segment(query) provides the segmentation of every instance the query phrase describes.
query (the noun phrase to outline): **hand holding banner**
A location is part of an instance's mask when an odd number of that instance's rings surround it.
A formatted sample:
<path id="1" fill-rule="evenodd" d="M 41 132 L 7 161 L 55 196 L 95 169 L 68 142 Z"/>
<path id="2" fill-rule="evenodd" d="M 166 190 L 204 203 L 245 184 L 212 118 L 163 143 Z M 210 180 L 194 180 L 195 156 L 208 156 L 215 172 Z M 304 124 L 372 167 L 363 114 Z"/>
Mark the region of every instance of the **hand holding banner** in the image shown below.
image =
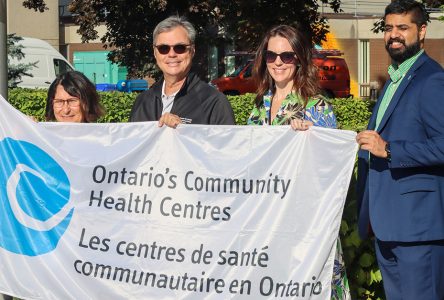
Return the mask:
<path id="1" fill-rule="evenodd" d="M 0 239 L 0 291 L 28 299 L 44 299 L 80 298 L 182 299 L 273 298 L 329 299 L 336 238 L 357 148 L 353 132 L 316 128 L 296 133 L 286 126 L 262 127 L 181 125 L 177 129 L 158 128 L 156 123 L 98 124 L 34 123 L 0 100 L 0 140 L 1 164 L 8 167 L 0 168 L 0 215 L 2 227 Z"/>

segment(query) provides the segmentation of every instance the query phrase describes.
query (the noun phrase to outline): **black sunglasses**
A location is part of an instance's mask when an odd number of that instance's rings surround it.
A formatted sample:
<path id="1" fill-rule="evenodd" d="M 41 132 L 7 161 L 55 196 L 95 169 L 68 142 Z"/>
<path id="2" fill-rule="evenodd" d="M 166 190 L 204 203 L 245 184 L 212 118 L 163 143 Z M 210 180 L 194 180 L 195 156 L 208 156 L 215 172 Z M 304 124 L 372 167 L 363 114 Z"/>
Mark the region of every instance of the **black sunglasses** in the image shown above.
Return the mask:
<path id="1" fill-rule="evenodd" d="M 158 51 L 160 54 L 165 55 L 169 53 L 171 48 L 173 48 L 174 52 L 177 54 L 182 54 L 186 52 L 191 45 L 183 44 L 178 44 L 170 46 L 171 45 L 162 44 L 160 45 L 156 45 L 154 46 Z"/>
<path id="2" fill-rule="evenodd" d="M 272 51 L 266 50 L 265 53 L 265 59 L 267 63 L 274 63 L 278 56 L 279 56 L 282 62 L 286 64 L 294 64 L 296 63 L 296 59 L 295 52 L 285 52 L 279 53 L 279 54 Z"/>

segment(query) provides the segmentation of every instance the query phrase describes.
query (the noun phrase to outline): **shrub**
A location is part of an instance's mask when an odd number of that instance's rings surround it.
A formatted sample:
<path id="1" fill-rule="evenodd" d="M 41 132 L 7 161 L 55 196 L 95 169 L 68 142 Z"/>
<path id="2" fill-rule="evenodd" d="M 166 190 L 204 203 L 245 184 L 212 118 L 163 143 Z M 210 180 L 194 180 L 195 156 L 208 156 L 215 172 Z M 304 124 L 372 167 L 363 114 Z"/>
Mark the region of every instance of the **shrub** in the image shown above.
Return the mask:
<path id="1" fill-rule="evenodd" d="M 137 93 L 108 92 L 99 92 L 101 99 L 102 104 L 105 108 L 106 114 L 101 118 L 97 121 L 103 123 L 128 122 L 129 117 L 131 109 L 134 103 Z"/>
<path id="2" fill-rule="evenodd" d="M 373 242 L 370 240 L 363 241 L 359 239 L 357 224 L 357 203 L 355 187 L 356 187 L 357 164 L 355 164 L 354 171 L 348 192 L 344 209 L 340 230 L 341 239 L 350 287 L 352 299 L 385 299 L 384 294 L 381 274 L 378 267 L 375 256 Z M 333 99 L 332 104 L 338 123 L 338 128 L 358 132 L 366 129 L 374 104 L 374 102 L 354 98 L 352 99 Z"/>
<path id="3" fill-rule="evenodd" d="M 364 130 L 366 127 L 371 114 L 371 110 L 374 103 L 372 102 L 354 98 L 342 99 L 344 98 L 340 98 L 331 100 L 338 123 L 338 129 L 350 130 L 358 132 Z M 241 125 L 247 124 L 247 120 L 253 108 L 255 94 L 244 94 L 246 95 L 230 96 L 228 98 L 233 109 L 235 116 L 236 124 Z"/>
<path id="4" fill-rule="evenodd" d="M 15 88 L 13 89 L 9 89 L 9 97 L 8 101 L 16 108 L 25 114 L 30 116 L 34 116 L 38 121 L 45 121 L 45 110 L 47 90 L 43 89 L 31 89 Z M 98 122 L 103 123 L 127 122 L 128 121 L 131 108 L 137 95 L 136 93 L 106 92 L 98 92 L 101 98 L 101 102 L 104 107 L 106 112 L 104 116 L 99 119 Z"/>
<path id="5" fill-rule="evenodd" d="M 376 262 L 373 244 L 370 240 L 362 241 L 358 238 L 357 221 L 357 204 L 355 192 L 356 178 L 356 167 L 348 193 L 341 224 L 340 232 L 349 281 L 353 299 L 384 299 L 381 275 Z M 338 121 L 338 128 L 356 131 L 365 130 L 374 103 L 358 99 L 333 99 L 331 102 Z M 17 88 L 9 90 L 9 102 L 25 114 L 35 116 L 39 120 L 44 120 L 46 90 L 34 90 Z M 130 110 L 137 94 L 132 94 L 116 92 L 100 92 L 101 100 L 107 112 L 98 122 L 128 122 Z M 228 97 L 235 114 L 236 124 L 242 125 L 246 124 L 254 102 L 254 93 L 245 95 Z"/>
<path id="6" fill-rule="evenodd" d="M 243 95 L 233 96 L 228 96 L 228 98 L 233 109 L 235 116 L 235 120 L 236 124 L 241 125 L 246 125 L 247 123 L 248 118 L 253 108 L 254 104 L 254 100 L 255 94 L 247 94 Z"/>
<path id="7" fill-rule="evenodd" d="M 8 90 L 8 102 L 23 113 L 29 116 L 34 116 L 39 122 L 44 120 L 47 90 L 43 89 L 31 89 L 16 88 Z"/>
<path id="8" fill-rule="evenodd" d="M 374 102 L 353 98 L 340 98 L 334 99 L 331 102 L 334 108 L 334 112 L 338 122 L 338 128 L 346 130 L 350 130 L 358 132 L 366 129 L 371 113 Z"/>

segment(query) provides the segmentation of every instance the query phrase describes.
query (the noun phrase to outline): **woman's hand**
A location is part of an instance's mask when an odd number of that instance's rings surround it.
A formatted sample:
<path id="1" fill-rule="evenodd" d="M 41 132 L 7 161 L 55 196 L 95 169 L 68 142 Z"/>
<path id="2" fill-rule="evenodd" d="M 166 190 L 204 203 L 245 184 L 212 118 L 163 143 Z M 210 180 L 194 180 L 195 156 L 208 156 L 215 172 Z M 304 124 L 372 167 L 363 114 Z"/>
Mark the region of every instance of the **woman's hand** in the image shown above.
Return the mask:
<path id="1" fill-rule="evenodd" d="M 165 125 L 172 128 L 176 128 L 177 126 L 178 125 L 182 123 L 180 117 L 174 114 L 168 113 L 164 113 L 159 120 L 158 125 L 159 127 L 163 127 L 161 126 Z"/>
<path id="2" fill-rule="evenodd" d="M 307 120 L 301 119 L 292 119 L 290 123 L 291 126 L 293 130 L 305 131 L 311 126 L 313 126 L 313 122 Z"/>

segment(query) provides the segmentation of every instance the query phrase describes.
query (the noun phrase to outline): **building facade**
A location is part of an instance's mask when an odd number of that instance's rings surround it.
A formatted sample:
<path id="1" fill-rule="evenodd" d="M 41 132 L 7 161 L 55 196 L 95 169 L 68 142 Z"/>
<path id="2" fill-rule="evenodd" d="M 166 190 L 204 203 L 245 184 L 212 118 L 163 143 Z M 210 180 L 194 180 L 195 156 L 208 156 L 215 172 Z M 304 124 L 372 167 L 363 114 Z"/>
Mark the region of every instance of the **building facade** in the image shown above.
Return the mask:
<path id="1" fill-rule="evenodd" d="M 322 44 L 323 49 L 338 49 L 342 51 L 349 67 L 351 78 L 351 93 L 357 97 L 369 97 L 371 89 L 380 89 L 387 78 L 387 68 L 390 63 L 390 59 L 385 50 L 382 33 L 373 33 L 374 23 L 382 18 L 385 6 L 391 1 L 377 0 L 370 1 L 342 0 L 341 5 L 342 12 L 334 13 L 325 5 L 320 5 L 320 12 L 329 19 L 330 32 L 327 36 L 327 41 Z M 105 49 L 99 39 L 88 43 L 82 43 L 80 37 L 77 33 L 78 26 L 74 24 L 72 17 L 68 11 L 69 0 L 45 0 L 49 9 L 42 13 L 27 9 L 22 6 L 22 1 L 7 0 L 8 33 L 14 33 L 18 35 L 39 38 L 47 41 L 57 49 L 78 69 L 86 74 L 93 82 L 98 83 L 106 82 L 113 83 L 126 76 L 126 70 L 106 60 L 106 54 L 109 49 Z M 437 19 L 442 13 L 436 10 L 431 10 L 431 22 L 428 27 L 426 36 L 425 49 L 428 54 L 444 66 L 444 22 Z M 214 64 L 220 62 L 220 58 L 210 53 L 208 57 L 208 65 L 205 71 L 208 79 L 222 75 Z M 105 32 L 105 26 L 98 26 L 99 36 Z"/>
<path id="2" fill-rule="evenodd" d="M 343 0 L 341 3 L 342 12 L 334 14 L 327 6 L 323 5 L 320 9 L 324 16 L 328 18 L 330 27 L 330 32 L 327 36 L 327 41 L 321 45 L 325 48 L 336 48 L 342 51 L 349 67 L 351 80 L 351 93 L 356 96 L 362 97 L 366 97 L 370 96 L 370 89 L 376 87 L 378 90 L 382 88 L 384 83 L 388 78 L 387 69 L 391 61 L 385 49 L 382 32 L 377 34 L 372 31 L 375 23 L 383 17 L 384 9 L 391 1 L 375 0 L 371 1 Z M 425 51 L 444 67 L 444 22 L 438 20 L 438 17 L 443 15 L 438 9 L 430 10 L 431 23 L 428 24 L 427 32 L 425 40 Z"/>

